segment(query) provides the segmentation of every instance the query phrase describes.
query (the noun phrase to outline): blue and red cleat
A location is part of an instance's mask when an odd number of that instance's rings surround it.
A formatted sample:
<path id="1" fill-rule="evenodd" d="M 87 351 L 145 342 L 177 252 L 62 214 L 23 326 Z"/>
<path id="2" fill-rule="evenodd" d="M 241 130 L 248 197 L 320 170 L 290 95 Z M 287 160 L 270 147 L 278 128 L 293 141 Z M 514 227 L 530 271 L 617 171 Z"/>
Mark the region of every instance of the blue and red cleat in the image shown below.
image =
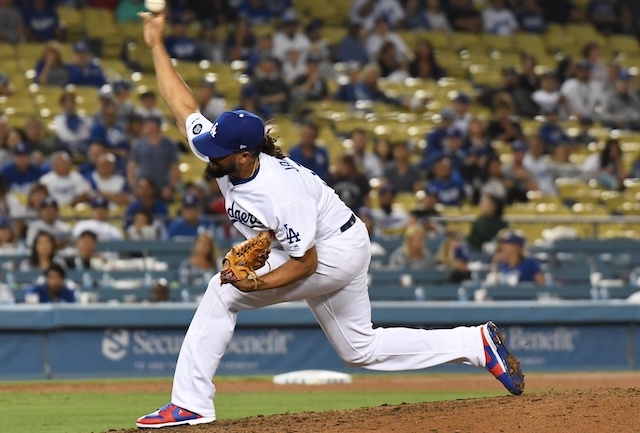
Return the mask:
<path id="1" fill-rule="evenodd" d="M 523 393 L 525 385 L 524 376 L 520 368 L 520 363 L 508 350 L 506 346 L 504 333 L 492 322 L 487 322 L 482 328 L 481 332 L 484 346 L 486 361 L 486 369 L 492 373 L 505 387 L 508 391 L 515 395 L 519 395 Z"/>
<path id="2" fill-rule="evenodd" d="M 136 425 L 140 428 L 158 428 L 185 425 L 191 425 L 207 423 L 215 421 L 215 418 L 205 417 L 179 407 L 172 403 L 170 403 L 150 414 L 138 418 Z"/>

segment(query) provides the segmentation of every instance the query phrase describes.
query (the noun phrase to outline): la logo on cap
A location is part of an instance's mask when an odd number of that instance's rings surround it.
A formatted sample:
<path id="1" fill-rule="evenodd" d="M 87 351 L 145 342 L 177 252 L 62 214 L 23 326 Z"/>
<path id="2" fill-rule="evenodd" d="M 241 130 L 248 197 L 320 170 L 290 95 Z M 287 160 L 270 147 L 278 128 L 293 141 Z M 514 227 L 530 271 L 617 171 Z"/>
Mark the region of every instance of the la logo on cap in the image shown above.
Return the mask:
<path id="1" fill-rule="evenodd" d="M 215 138 L 217 131 L 218 122 L 215 122 L 213 126 L 210 131 L 210 134 L 212 138 Z"/>

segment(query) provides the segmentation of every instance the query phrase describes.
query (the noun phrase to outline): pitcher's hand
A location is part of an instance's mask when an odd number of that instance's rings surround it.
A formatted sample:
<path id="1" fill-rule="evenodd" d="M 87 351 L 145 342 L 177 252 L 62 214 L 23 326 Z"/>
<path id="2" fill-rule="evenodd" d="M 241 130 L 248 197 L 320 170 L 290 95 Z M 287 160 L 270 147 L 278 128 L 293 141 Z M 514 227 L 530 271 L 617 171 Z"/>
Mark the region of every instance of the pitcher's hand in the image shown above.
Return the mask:
<path id="1" fill-rule="evenodd" d="M 143 33 L 145 42 L 149 48 L 154 48 L 154 47 L 164 43 L 164 31 L 166 19 L 166 11 L 158 14 L 147 12 L 139 12 L 138 15 L 143 21 Z"/>

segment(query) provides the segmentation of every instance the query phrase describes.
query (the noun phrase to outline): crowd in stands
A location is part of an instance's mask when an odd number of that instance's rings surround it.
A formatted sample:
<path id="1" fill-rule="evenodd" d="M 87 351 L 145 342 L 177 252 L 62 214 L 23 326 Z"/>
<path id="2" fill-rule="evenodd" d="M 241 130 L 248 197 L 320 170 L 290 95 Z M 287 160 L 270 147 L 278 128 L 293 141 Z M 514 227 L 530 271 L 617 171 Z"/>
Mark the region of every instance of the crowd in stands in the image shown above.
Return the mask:
<path id="1" fill-rule="evenodd" d="M 534 56 L 522 53 L 520 63 L 502 68 L 500 85 L 474 83 L 474 92 L 456 91 L 421 132 L 424 140 L 412 142 L 358 128 L 337 135 L 346 145 L 339 150 L 322 145 L 322 129 L 328 127 L 315 118 L 310 104 L 326 101 L 347 102 L 353 111 L 371 109 L 371 104 L 405 112 L 421 113 L 429 110 L 429 96 L 407 96 L 389 91 L 386 85 L 416 79 L 432 82 L 449 77 L 452 72 L 438 62 L 438 50 L 427 35 L 458 32 L 486 35 L 545 34 L 550 24 L 587 23 L 603 34 L 639 34 L 640 3 L 626 0 L 591 0 L 584 9 L 567 0 L 352 0 L 341 38 L 332 45 L 325 38 L 323 21 L 298 14 L 292 0 L 171 1 L 166 46 L 171 56 L 181 62 L 207 61 L 219 65 L 241 60 L 246 78 L 237 96 L 221 93 L 215 80 L 204 74 L 195 92 L 201 111 L 212 120 L 227 109 L 248 109 L 267 120 L 286 115 L 299 124 L 299 141 L 283 144 L 293 160 L 315 171 L 367 223 L 373 241 L 398 240 L 397 250 L 380 252 L 389 255 L 386 267 L 418 270 L 438 266 L 450 270 L 450 282 L 470 279 L 470 254 L 492 245 L 495 251 L 491 265 L 502 281 L 545 283 L 540 264 L 526 256 L 525 237 L 509 227 L 502 214 L 506 206 L 527 201 L 531 191 L 556 197 L 556 179 L 596 180 L 603 190 L 623 191 L 625 178 L 640 177 L 640 160 L 625 164 L 620 140 L 612 137 L 599 149 L 594 127 L 640 131 L 640 102 L 635 71 L 616 62 L 599 43 L 586 40 L 580 57 L 561 56 L 555 68 L 540 68 Z M 0 0 L 0 44 L 44 43 L 41 57 L 32 67 L 34 84 L 63 88 L 50 133 L 41 119 L 34 117 L 22 126 L 11 125 L 6 116 L 0 119 L 0 254 L 25 254 L 16 269 L 45 271 L 46 282 L 32 290 L 41 299 L 69 300 L 61 281 L 67 269 L 90 268 L 96 261 L 96 243 L 114 240 L 193 239 L 193 253 L 178 269 L 183 284 L 202 285 L 219 266 L 215 240 L 233 238 L 233 231 L 219 219 L 226 213 L 217 184 L 203 176 L 198 182 L 183 182 L 178 165 L 189 147 L 172 139 L 165 131 L 173 126 L 153 89 L 139 91 L 128 77 L 108 79 L 97 56 L 101 49 L 92 40 L 72 40 L 72 61 L 64 62 L 60 43 L 70 42 L 56 8 L 98 7 L 112 10 L 117 23 L 135 22 L 144 5 L 142 0 L 33 0 L 24 2 Z M 465 205 L 478 206 L 479 214 L 466 237 L 436 220 L 442 209 Z M 70 86 L 95 88 L 100 110 L 91 114 L 77 109 L 79 95 Z M 66 221 L 60 211 L 79 205 L 90 209 L 81 221 Z M 0 73 L 0 97 L 12 98 L 16 90 L 7 74 Z M 398 206 L 399 197 L 418 193 L 421 202 L 413 208 Z M 421 35 L 412 46 L 404 36 L 409 32 Z M 431 250 L 426 245 L 435 238 L 441 247 Z M 196 38 L 191 30 L 195 23 L 200 30 Z M 536 119 L 537 128 L 524 127 Z M 568 121 L 578 126 L 569 132 Z"/>

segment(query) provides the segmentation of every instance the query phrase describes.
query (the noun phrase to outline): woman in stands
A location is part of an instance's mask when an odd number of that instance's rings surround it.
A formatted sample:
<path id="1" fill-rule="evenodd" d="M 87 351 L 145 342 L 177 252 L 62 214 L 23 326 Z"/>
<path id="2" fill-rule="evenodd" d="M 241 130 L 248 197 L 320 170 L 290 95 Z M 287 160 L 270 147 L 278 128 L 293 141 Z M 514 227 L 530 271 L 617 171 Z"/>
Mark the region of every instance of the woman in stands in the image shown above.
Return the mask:
<path id="1" fill-rule="evenodd" d="M 35 82 L 40 85 L 65 86 L 69 81 L 69 68 L 63 63 L 60 49 L 58 43 L 54 41 L 50 41 L 45 46 L 41 57 L 36 64 L 36 75 Z"/>
<path id="2" fill-rule="evenodd" d="M 37 235 L 32 245 L 30 257 L 22 261 L 19 267 L 20 271 L 33 271 L 38 270 L 43 271 L 49 268 L 53 264 L 57 264 L 66 269 L 65 261 L 56 256 L 55 238 L 50 233 L 46 232 L 40 232 Z"/>
<path id="3" fill-rule="evenodd" d="M 416 78 L 437 80 L 443 77 L 445 74 L 444 70 L 437 64 L 433 47 L 431 43 L 426 39 L 422 39 L 417 42 L 414 56 L 414 60 L 409 64 L 409 73 L 412 77 Z"/>
<path id="4" fill-rule="evenodd" d="M 581 169 L 590 177 L 596 178 L 599 184 L 609 190 L 617 190 L 621 189 L 625 176 L 624 165 L 622 159 L 622 151 L 618 140 L 611 138 L 606 141 L 605 146 L 601 152 L 591 154 L 585 161 Z"/>
<path id="5" fill-rule="evenodd" d="M 191 256 L 180 264 L 178 271 L 179 280 L 181 284 L 193 287 L 201 287 L 218 271 L 217 256 L 217 249 L 212 234 L 205 232 L 198 235 L 193 246 Z"/>
<path id="6" fill-rule="evenodd" d="M 397 269 L 424 269 L 432 267 L 433 263 L 433 258 L 431 253 L 425 244 L 426 238 L 426 231 L 421 225 L 415 224 L 410 224 L 405 231 L 403 245 L 391 254 L 390 261 L 390 267 Z"/>
<path id="7" fill-rule="evenodd" d="M 523 283 L 533 283 L 541 285 L 545 285 L 545 276 L 540 263 L 535 259 L 526 256 L 525 251 L 526 240 L 523 235 L 516 231 L 512 230 L 505 230 L 499 238 L 498 243 L 498 247 L 492 261 L 492 272 L 498 284 L 515 285 Z"/>
<path id="8" fill-rule="evenodd" d="M 481 197 L 480 206 L 480 214 L 477 219 L 473 222 L 470 233 L 468 237 L 468 241 L 471 248 L 479 252 L 485 243 L 493 240 L 499 232 L 509 226 L 503 218 L 504 201 L 495 195 L 485 194 Z"/>

